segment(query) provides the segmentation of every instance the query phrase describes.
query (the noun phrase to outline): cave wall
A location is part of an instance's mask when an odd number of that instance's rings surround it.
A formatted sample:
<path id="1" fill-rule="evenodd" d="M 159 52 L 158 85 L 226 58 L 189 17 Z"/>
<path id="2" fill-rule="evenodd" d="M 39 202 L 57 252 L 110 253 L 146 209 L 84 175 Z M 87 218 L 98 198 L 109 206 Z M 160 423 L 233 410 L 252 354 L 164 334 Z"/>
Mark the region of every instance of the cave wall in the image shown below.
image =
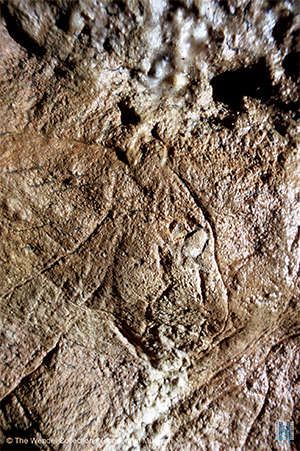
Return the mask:
<path id="1" fill-rule="evenodd" d="M 299 162 L 297 121 L 299 116 L 299 13 L 297 4 L 290 1 L 235 0 L 203 1 L 2 0 L 0 24 L 0 178 L 1 398 L 0 420 L 2 449 L 89 450 L 242 450 L 295 449 L 299 433 L 299 288 L 297 277 L 299 262 Z M 276 441 L 275 430 L 277 421 L 294 422 L 294 443 Z"/>

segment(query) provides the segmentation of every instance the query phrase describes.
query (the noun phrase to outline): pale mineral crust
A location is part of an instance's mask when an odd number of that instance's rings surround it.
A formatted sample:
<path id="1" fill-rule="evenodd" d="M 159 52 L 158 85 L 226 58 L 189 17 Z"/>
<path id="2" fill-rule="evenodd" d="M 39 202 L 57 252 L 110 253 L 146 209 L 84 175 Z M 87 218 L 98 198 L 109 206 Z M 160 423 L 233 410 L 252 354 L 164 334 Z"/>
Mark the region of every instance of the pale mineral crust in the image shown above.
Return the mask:
<path id="1" fill-rule="evenodd" d="M 300 331 L 298 270 L 299 266 L 299 163 L 298 142 L 300 35 L 299 5 L 296 1 L 256 0 L 117 0 L 0 0 L 0 253 L 1 371 L 0 448 L 15 450 L 185 450 L 296 450 L 299 439 L 299 367 Z M 276 421 L 294 423 L 294 442 L 276 442 Z"/>

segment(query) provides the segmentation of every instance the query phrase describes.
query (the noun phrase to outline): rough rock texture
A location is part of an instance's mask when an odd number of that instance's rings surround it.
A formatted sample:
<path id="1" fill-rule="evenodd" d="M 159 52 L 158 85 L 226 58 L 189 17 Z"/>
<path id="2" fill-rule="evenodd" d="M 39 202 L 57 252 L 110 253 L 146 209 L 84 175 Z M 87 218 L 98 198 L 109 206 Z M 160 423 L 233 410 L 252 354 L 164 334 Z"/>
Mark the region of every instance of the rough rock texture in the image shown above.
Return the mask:
<path id="1" fill-rule="evenodd" d="M 295 449 L 299 434 L 299 287 L 297 283 L 299 231 L 297 130 L 299 75 L 299 14 L 293 1 L 232 0 L 212 1 L 124 0 L 2 0 L 0 27 L 0 153 L 1 407 L 0 420 L 2 449 L 83 450 L 248 450 Z M 276 420 L 295 422 L 295 444 L 275 442 Z"/>

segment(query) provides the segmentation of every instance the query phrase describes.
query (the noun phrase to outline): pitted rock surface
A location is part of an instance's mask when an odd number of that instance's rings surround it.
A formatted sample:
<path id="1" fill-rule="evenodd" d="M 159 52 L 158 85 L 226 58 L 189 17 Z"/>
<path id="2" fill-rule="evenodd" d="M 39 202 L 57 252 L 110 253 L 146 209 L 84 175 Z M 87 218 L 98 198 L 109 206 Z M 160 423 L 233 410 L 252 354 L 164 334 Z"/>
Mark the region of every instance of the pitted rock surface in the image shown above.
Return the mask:
<path id="1" fill-rule="evenodd" d="M 1 0 L 0 38 L 0 253 L 1 371 L 0 442 L 3 449 L 79 450 L 241 450 L 296 449 L 299 438 L 299 215 L 299 41 L 300 19 L 296 1 L 231 0 L 219 1 L 126 0 L 112 1 L 88 0 Z M 276 421 L 294 423 L 294 442 L 276 442 Z"/>

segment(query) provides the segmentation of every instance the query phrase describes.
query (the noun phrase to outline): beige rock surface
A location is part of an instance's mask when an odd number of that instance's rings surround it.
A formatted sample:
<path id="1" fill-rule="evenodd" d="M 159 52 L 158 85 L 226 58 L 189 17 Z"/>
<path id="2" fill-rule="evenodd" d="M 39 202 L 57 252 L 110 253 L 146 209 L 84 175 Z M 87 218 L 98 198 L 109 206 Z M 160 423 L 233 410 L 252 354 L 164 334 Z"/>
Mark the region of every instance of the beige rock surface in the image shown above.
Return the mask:
<path id="1" fill-rule="evenodd" d="M 1 375 L 0 442 L 3 449 L 80 450 L 296 450 L 299 437 L 299 281 L 299 163 L 297 122 L 299 113 L 299 16 L 296 3 L 289 1 L 236 0 L 200 1 L 1 0 L 0 37 L 0 247 Z M 276 421 L 293 421 L 296 435 L 293 443 L 275 441 Z"/>

